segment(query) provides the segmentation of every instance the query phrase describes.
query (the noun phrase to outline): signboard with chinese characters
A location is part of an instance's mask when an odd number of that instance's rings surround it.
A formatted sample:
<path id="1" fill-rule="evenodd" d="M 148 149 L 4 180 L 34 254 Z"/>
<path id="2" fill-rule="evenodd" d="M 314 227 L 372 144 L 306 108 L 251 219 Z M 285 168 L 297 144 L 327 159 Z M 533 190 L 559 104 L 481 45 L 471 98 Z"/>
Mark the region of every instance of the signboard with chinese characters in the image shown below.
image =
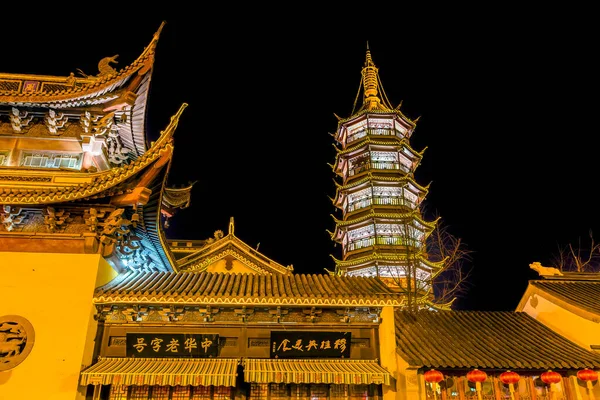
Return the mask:
<path id="1" fill-rule="evenodd" d="M 271 343 L 270 358 L 350 358 L 350 350 L 351 332 L 315 332 L 271 331 Z"/>
<path id="2" fill-rule="evenodd" d="M 197 358 L 218 357 L 218 335 L 196 334 L 162 334 L 140 333 L 127 333 L 127 357 L 182 357 Z"/>

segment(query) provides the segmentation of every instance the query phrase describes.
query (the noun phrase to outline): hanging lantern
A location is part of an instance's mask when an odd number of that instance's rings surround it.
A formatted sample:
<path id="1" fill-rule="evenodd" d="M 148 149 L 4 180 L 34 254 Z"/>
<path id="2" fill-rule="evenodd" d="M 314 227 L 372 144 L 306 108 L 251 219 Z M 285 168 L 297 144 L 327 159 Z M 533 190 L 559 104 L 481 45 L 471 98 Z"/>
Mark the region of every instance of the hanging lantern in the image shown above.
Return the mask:
<path id="1" fill-rule="evenodd" d="M 432 370 L 429 370 L 424 373 L 424 377 L 425 381 L 431 383 L 434 396 L 434 400 L 437 400 L 437 395 L 438 383 L 442 381 L 444 378 L 443 374 L 441 372 L 434 369 L 430 369 Z"/>
<path id="2" fill-rule="evenodd" d="M 506 371 L 501 374 L 500 374 L 499 378 L 501 382 L 508 385 L 517 383 L 520 379 L 520 377 L 518 373 L 508 370 L 510 371 Z"/>
<path id="3" fill-rule="evenodd" d="M 433 383 L 437 383 L 441 382 L 444 378 L 443 374 L 440 371 L 433 369 L 429 370 L 424 373 L 424 378 L 426 382 Z"/>
<path id="4" fill-rule="evenodd" d="M 585 382 L 592 382 L 598 380 L 598 374 L 596 371 L 589 369 L 578 370 L 577 375 L 578 379 Z"/>
<path id="5" fill-rule="evenodd" d="M 578 370 L 577 375 L 578 379 L 585 382 L 588 393 L 588 394 L 592 400 L 594 399 L 593 388 L 593 382 L 597 380 L 598 380 L 598 374 L 596 371 L 589 369 Z"/>
<path id="6" fill-rule="evenodd" d="M 514 384 L 516 384 L 520 380 L 520 376 L 516 372 L 508 370 L 499 375 L 499 379 L 500 379 L 502 383 L 507 384 L 509 387 L 510 395 L 512 400 L 514 400 L 514 391 L 515 393 Z"/>
<path id="7" fill-rule="evenodd" d="M 478 397 L 479 400 L 482 400 L 481 388 L 481 383 L 487 379 L 487 375 L 485 372 L 478 369 L 473 369 L 467 373 L 467 378 L 470 382 L 474 382 L 475 384 L 476 390 Z"/>
<path id="8" fill-rule="evenodd" d="M 560 374 L 559 373 L 554 371 L 549 370 L 546 372 L 542 373 L 540 377 L 543 382 L 547 384 L 555 384 L 560 382 L 562 378 Z"/>
<path id="9" fill-rule="evenodd" d="M 467 373 L 467 378 L 470 382 L 479 383 L 483 382 L 487 379 L 487 375 L 485 372 L 478 369 L 473 369 Z"/>

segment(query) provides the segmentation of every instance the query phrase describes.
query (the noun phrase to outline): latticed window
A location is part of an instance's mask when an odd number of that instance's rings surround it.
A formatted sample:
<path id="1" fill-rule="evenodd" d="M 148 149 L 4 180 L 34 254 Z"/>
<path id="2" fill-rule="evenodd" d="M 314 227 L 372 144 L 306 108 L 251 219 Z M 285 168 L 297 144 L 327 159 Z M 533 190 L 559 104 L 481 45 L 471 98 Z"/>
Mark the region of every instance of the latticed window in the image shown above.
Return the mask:
<path id="1" fill-rule="evenodd" d="M 77 154 L 47 153 L 23 153 L 20 164 L 21 166 L 42 168 L 80 168 L 81 155 Z"/>
<path id="2" fill-rule="evenodd" d="M 191 387 L 189 386 L 175 386 L 172 393 L 171 400 L 189 400 L 191 392 Z"/>
<path id="3" fill-rule="evenodd" d="M 4 152 L 0 151 L 0 166 L 4 166 L 7 165 L 8 161 L 8 152 Z"/>
<path id="4" fill-rule="evenodd" d="M 128 400 L 128 386 L 115 385 L 111 385 L 109 393 L 109 400 Z"/>
<path id="5" fill-rule="evenodd" d="M 269 383 L 270 399 L 273 400 L 285 400 L 289 399 L 289 394 L 290 390 L 288 385 L 284 383 L 271 383 L 270 385 Z"/>
<path id="6" fill-rule="evenodd" d="M 151 395 L 149 399 L 152 400 L 169 400 L 169 398 L 170 386 L 153 386 L 152 388 Z"/>
<path id="7" fill-rule="evenodd" d="M 131 389 L 131 393 L 129 399 L 134 400 L 147 400 L 149 396 L 149 388 L 148 384 L 143 386 L 132 386 Z"/>
<path id="8" fill-rule="evenodd" d="M 215 386 L 214 389 L 214 394 L 213 399 L 220 399 L 222 400 L 227 399 L 231 399 L 232 395 L 232 389 L 231 387 L 221 386 Z"/>
<path id="9" fill-rule="evenodd" d="M 267 399 L 268 397 L 268 384 L 255 383 L 251 383 L 250 390 L 250 396 L 249 398 L 253 400 L 260 399 Z"/>
<path id="10" fill-rule="evenodd" d="M 212 395 L 210 386 L 196 386 L 192 388 L 192 395 L 190 399 L 191 400 L 210 400 Z"/>

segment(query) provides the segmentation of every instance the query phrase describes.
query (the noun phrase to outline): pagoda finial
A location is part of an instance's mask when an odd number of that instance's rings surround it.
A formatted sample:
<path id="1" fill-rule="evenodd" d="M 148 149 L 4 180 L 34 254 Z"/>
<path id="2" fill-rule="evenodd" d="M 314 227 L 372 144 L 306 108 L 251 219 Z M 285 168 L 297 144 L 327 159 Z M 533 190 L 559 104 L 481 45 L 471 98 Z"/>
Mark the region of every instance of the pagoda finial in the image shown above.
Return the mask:
<path id="1" fill-rule="evenodd" d="M 234 219 L 233 215 L 230 219 L 228 231 L 229 236 L 234 234 Z"/>
<path id="2" fill-rule="evenodd" d="M 368 43 L 367 41 L 366 61 L 362 71 L 364 93 L 363 108 L 370 110 L 380 108 L 381 101 L 378 95 L 378 70 L 374 63 L 373 63 Z"/>

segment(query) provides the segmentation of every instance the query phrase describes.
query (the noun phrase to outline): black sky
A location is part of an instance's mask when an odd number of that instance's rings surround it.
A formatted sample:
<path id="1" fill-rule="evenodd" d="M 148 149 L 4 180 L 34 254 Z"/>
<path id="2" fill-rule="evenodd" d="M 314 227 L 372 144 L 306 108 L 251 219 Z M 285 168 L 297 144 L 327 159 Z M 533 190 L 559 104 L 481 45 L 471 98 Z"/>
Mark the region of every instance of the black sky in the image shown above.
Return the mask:
<path id="1" fill-rule="evenodd" d="M 415 178 L 422 186 L 431 183 L 426 208 L 439 214 L 451 233 L 461 238 L 473 252 L 471 288 L 458 307 L 476 310 L 514 310 L 529 280 L 538 276 L 527 265 L 536 260 L 548 266 L 560 246 L 586 239 L 590 229 L 600 235 L 597 189 L 598 81 L 597 30 L 584 22 L 587 10 L 528 10 L 440 10 L 437 18 L 387 9 L 377 20 L 349 19 L 338 16 L 317 21 L 288 12 L 271 17 L 219 13 L 197 17 L 124 18 L 116 12 L 103 18 L 75 18 L 50 24 L 15 21 L 0 26 L 6 45 L 0 58 L 0 72 L 66 75 L 79 69 L 94 76 L 99 59 L 119 53 L 117 68 L 125 67 L 141 53 L 163 20 L 167 20 L 158 45 L 149 103 L 148 126 L 151 138 L 164 128 L 182 103 L 188 103 L 175 135 L 175 152 L 169 183 L 178 186 L 195 180 L 191 207 L 178 213 L 166 234 L 173 239 L 206 239 L 219 229 L 226 231 L 230 216 L 234 216 L 237 236 L 280 264 L 293 264 L 297 273 L 321 273 L 335 267 L 330 255 L 339 253 L 326 231 L 335 229 L 331 215 L 336 212 L 328 198 L 336 194 L 330 164 L 336 159 L 331 135 L 338 125 L 334 113 L 345 118 L 352 113 L 368 42 L 386 94 L 393 105 L 403 102 L 401 110 L 411 119 L 419 118 L 411 143 L 415 151 L 427 148 Z"/>

